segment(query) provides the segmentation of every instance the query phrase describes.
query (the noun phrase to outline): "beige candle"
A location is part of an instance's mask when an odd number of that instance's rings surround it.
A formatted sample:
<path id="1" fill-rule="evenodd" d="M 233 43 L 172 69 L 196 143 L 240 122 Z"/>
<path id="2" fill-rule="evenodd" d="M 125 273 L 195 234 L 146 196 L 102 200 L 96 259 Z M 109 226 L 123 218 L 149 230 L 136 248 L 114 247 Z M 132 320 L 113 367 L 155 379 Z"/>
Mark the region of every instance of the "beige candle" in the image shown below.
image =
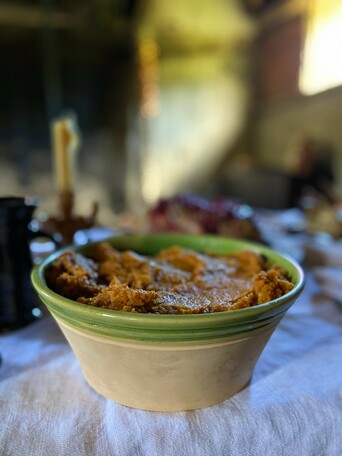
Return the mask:
<path id="1" fill-rule="evenodd" d="M 63 117 L 53 120 L 51 126 L 52 142 L 54 157 L 55 177 L 57 189 L 59 192 L 66 193 L 71 193 L 74 191 L 75 179 L 75 161 L 76 155 L 79 145 L 79 136 L 76 121 L 74 117 L 68 116 L 70 117 Z"/>

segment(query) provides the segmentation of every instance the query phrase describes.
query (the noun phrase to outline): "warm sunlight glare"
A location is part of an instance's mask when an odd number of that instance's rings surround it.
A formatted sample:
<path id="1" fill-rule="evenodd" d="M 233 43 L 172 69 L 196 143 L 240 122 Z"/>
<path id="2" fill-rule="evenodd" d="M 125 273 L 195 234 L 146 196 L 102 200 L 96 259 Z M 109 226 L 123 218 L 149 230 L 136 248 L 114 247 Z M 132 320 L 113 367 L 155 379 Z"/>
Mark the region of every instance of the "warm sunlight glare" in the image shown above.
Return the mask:
<path id="1" fill-rule="evenodd" d="M 342 0 L 313 0 L 311 13 L 309 18 L 308 29 L 303 54 L 303 59 L 300 80 L 300 91 L 306 95 L 311 95 L 342 84 Z"/>

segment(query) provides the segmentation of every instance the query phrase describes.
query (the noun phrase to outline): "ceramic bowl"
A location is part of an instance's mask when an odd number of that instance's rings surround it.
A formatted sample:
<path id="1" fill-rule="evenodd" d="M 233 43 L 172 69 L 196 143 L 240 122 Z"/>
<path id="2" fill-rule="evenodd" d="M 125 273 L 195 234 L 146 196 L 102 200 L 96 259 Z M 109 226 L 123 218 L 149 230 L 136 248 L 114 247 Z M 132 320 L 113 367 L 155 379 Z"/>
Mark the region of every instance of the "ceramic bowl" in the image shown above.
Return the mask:
<path id="1" fill-rule="evenodd" d="M 171 315 L 141 314 L 110 310 L 84 305 L 60 296 L 47 287 L 44 277 L 44 270 L 62 251 L 53 254 L 32 271 L 32 281 L 37 293 L 48 308 L 60 327 L 76 356 L 88 383 L 103 396 L 121 404 L 145 410 L 162 411 L 175 411 L 195 409 L 210 406 L 224 401 L 245 387 L 251 378 L 254 367 L 261 353 L 280 320 L 299 295 L 303 287 L 303 272 L 296 262 L 263 246 L 248 242 L 215 236 L 205 236 L 160 234 L 156 235 L 113 237 L 107 241 L 118 250 L 130 249 L 145 254 L 153 254 L 166 247 L 176 245 L 204 252 L 221 253 L 230 253 L 245 249 L 249 249 L 262 253 L 272 262 L 286 270 L 295 286 L 289 293 L 278 299 L 253 307 L 224 312 L 188 315 Z M 96 244 L 92 243 L 82 247 L 71 247 L 79 252 L 89 255 Z"/>

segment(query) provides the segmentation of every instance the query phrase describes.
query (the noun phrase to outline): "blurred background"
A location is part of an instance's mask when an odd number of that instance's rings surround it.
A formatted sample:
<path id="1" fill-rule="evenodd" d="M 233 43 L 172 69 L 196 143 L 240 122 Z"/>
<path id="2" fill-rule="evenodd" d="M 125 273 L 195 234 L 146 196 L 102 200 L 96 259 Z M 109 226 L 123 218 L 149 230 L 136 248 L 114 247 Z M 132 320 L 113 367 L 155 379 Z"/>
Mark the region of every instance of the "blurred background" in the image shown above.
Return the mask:
<path id="1" fill-rule="evenodd" d="M 339 198 L 342 193 L 342 31 L 342 3 L 334 0 L 176 0 L 170 2 L 149 0 L 0 0 L 0 195 L 39 196 L 41 211 L 54 212 L 57 204 L 50 127 L 53 119 L 71 110 L 76 114 L 82 138 L 76 166 L 76 203 L 78 212 L 89 212 L 93 201 L 99 202 L 99 223 L 110 225 L 115 223 L 115 216 L 124 212 L 141 215 L 163 198 L 186 192 L 199 193 L 207 197 L 234 196 L 255 207 L 282 209 L 297 205 L 297 179 L 310 160 L 315 161 L 316 171 L 324 180 L 323 190 L 329 198 Z"/>

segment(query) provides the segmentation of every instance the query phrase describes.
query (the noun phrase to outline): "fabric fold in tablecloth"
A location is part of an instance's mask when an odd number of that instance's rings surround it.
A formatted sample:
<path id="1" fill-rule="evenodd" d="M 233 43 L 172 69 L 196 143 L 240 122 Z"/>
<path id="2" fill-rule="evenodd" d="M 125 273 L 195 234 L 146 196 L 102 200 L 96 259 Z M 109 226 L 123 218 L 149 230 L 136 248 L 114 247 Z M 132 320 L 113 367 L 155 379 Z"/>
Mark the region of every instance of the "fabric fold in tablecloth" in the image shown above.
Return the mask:
<path id="1" fill-rule="evenodd" d="M 21 330 L 0 337 L 0 351 L 4 360 L 0 372 L 0 455 L 50 455 L 116 455 L 120 456 L 189 455 L 219 456 L 224 455 L 254 455 L 339 456 L 342 448 L 342 336 L 341 332 L 342 312 L 332 301 L 317 303 L 304 294 L 283 319 L 258 362 L 250 385 L 232 398 L 216 406 L 196 411 L 169 413 L 146 412 L 121 406 L 100 396 L 87 385 L 74 355 L 53 320 L 49 316 Z"/>
<path id="2" fill-rule="evenodd" d="M 317 267 L 313 269 L 313 273 L 323 292 L 325 294 L 338 302 L 342 304 L 342 267 L 332 267 L 327 266 L 323 267 Z"/>

